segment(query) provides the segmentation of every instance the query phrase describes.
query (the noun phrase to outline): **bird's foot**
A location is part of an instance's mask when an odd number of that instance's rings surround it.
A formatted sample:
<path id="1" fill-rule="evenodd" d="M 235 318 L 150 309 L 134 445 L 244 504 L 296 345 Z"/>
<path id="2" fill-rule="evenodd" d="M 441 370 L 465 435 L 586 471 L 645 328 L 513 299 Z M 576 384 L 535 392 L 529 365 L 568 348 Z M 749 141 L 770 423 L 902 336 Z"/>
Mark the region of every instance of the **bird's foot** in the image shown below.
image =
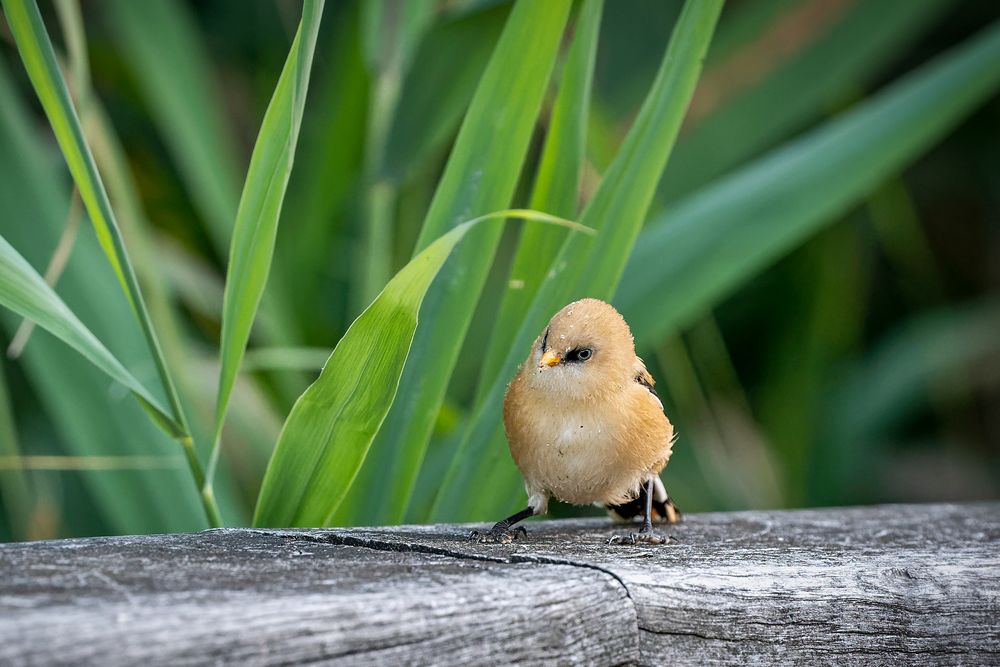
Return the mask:
<path id="1" fill-rule="evenodd" d="M 608 545 L 630 545 L 643 544 L 660 545 L 668 543 L 671 538 L 651 530 L 641 530 L 638 532 L 625 535 L 615 535 L 609 538 L 607 542 Z"/>
<path id="2" fill-rule="evenodd" d="M 472 530 L 468 540 L 482 544 L 508 544 L 513 542 L 519 537 L 526 538 L 527 532 L 523 526 L 519 526 L 512 528 L 500 526 L 495 526 L 488 531 Z"/>

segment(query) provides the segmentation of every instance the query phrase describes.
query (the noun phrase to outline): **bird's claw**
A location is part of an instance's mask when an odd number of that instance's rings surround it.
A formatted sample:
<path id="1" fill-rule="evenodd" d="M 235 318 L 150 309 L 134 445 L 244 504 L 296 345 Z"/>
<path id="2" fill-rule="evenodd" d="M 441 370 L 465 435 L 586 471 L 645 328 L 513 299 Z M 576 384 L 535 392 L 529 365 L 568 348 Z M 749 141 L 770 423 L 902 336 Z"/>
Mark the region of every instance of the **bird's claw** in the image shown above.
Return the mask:
<path id="1" fill-rule="evenodd" d="M 625 535 L 615 535 L 609 538 L 607 542 L 608 545 L 622 545 L 626 544 L 631 545 L 642 544 L 661 545 L 670 542 L 670 536 L 665 536 L 653 531 L 641 531 Z"/>
<path id="2" fill-rule="evenodd" d="M 515 541 L 519 536 L 526 539 L 527 531 L 523 526 L 519 526 L 512 528 L 499 528 L 495 526 L 490 530 L 485 532 L 477 530 L 470 531 L 469 541 L 477 542 L 481 544 L 509 544 Z"/>

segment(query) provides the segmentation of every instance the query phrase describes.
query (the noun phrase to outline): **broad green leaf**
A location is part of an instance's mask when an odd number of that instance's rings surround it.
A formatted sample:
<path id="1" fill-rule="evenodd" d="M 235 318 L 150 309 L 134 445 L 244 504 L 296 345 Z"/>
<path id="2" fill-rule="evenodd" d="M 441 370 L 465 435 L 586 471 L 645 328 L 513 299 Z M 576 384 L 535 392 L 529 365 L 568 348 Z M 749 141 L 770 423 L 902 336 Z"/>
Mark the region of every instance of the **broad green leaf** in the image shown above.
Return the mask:
<path id="1" fill-rule="evenodd" d="M 70 207 L 63 232 L 43 274 L 43 278 L 48 285 L 55 288 L 64 269 L 71 256 L 73 247 L 76 241 L 82 215 L 82 205 L 75 190 L 71 196 Z M 17 359 L 29 341 L 35 327 L 35 322 L 26 319 L 22 322 L 6 350 L 9 359 Z"/>
<path id="2" fill-rule="evenodd" d="M 129 393 L 69 346 L 44 332 L 37 331 L 16 364 L 37 402 L 37 411 L 26 412 L 24 416 L 37 415 L 46 427 L 41 438 L 44 445 L 73 456 L 168 454 L 176 452 L 176 445 L 156 426 Z M 61 157 L 52 151 L 51 139 L 40 127 L 25 98 L 13 85 L 4 58 L 0 58 L 0 153 L 0 211 L 0 232 L 34 267 L 46 263 L 64 227 L 72 185 L 68 183 Z M 191 475 L 183 470 L 75 474 L 64 497 L 67 516 L 83 531 L 111 531 L 124 534 L 197 530 L 206 527 L 203 511 L 191 489 Z M 60 282 L 59 295 L 107 348 L 146 386 L 156 378 L 141 331 L 135 326 L 133 313 L 94 234 L 83 233 L 78 239 L 71 259 Z M 0 323 L 10 335 L 17 323 L 16 316 L 0 308 Z M 87 497 L 84 503 L 77 502 L 82 492 Z M 81 505 L 94 510 L 84 514 Z M 26 447 L 28 433 L 22 431 Z"/>
<path id="3" fill-rule="evenodd" d="M 574 38 L 569 50 L 530 201 L 530 208 L 569 218 L 575 217 L 586 137 L 586 121 L 602 6 L 602 0 L 586 0 L 574 30 Z M 520 280 L 524 286 L 508 291 L 501 312 L 493 327 L 494 333 L 487 351 L 481 355 L 483 365 L 480 382 L 495 375 L 495 369 L 503 359 L 503 350 L 520 321 L 521 311 L 529 303 L 566 234 L 553 226 L 528 224 L 523 226 L 511 280 Z M 423 452 L 419 450 L 398 451 L 384 448 L 377 452 L 382 458 L 372 458 L 361 473 L 359 489 L 374 484 L 402 491 L 386 497 L 380 507 L 372 503 L 358 502 L 349 518 L 350 523 L 398 523 L 402 521 L 413 489 L 419 472 Z"/>
<path id="4" fill-rule="evenodd" d="M 181 435 L 171 416 L 147 390 L 121 364 L 75 315 L 37 272 L 4 238 L 0 235 L 0 304 L 34 322 L 71 346 L 109 376 L 132 391 L 141 402 L 156 412 L 163 423 L 174 430 L 174 435 Z"/>
<path id="5" fill-rule="evenodd" d="M 520 0 L 514 7 L 466 115 L 417 241 L 417 252 L 464 220 L 509 206 L 523 164 L 569 12 L 570 2 Z M 417 330 L 400 385 L 402 400 L 394 404 L 373 445 L 377 453 L 374 460 L 381 461 L 399 451 L 415 463 L 409 479 L 421 462 L 502 231 L 500 222 L 480 226 L 457 248 L 426 296 L 421 309 L 422 326 Z M 386 488 L 394 503 L 406 502 L 410 488 Z M 353 496 L 351 502 L 372 502 L 369 497 Z"/>
<path id="6" fill-rule="evenodd" d="M 640 341 L 652 341 L 687 324 L 740 284 L 856 204 L 883 181 L 932 146 L 998 89 L 1000 82 L 1000 22 L 911 73 L 834 120 L 693 195 L 657 216 L 643 232 L 615 300 Z"/>
<path id="7" fill-rule="evenodd" d="M 527 353 L 532 342 L 551 315 L 567 303 L 584 296 L 610 299 L 620 278 L 650 204 L 690 100 L 722 6 L 722 1 L 688 0 L 677 21 L 658 74 L 634 124 L 600 186 L 581 218 L 581 223 L 598 231 L 596 238 L 567 238 L 512 342 L 499 374 L 474 410 L 467 433 L 455 455 L 433 508 L 433 520 L 487 518 L 521 500 L 520 483 L 502 436 L 501 411 L 506 384 Z M 490 493 L 476 493 L 475 489 L 491 489 Z"/>
<path id="8" fill-rule="evenodd" d="M 491 219 L 514 217 L 549 222 L 582 230 L 577 224 L 534 211 L 509 210 L 488 214 L 455 227 L 414 257 L 389 283 L 371 305 L 357 319 L 333 351 L 320 376 L 297 401 L 285 423 L 264 479 L 254 519 L 255 526 L 327 526 L 351 485 L 383 420 L 391 407 L 417 326 L 421 303 L 429 287 L 457 243 L 475 226 Z"/>
<path id="9" fill-rule="evenodd" d="M 218 443 L 232 390 L 270 270 L 280 212 L 291 170 L 308 87 L 313 55 L 324 4 L 323 0 L 307 0 L 303 7 L 302 19 L 271 101 L 265 114 L 253 153 L 235 223 L 225 288 L 220 349 L 221 367 L 216 412 L 212 462 L 217 461 Z"/>
<path id="10" fill-rule="evenodd" d="M 45 111 L 101 244 L 131 305 L 145 337 L 170 407 L 172 429 L 175 434 L 185 432 L 188 428 L 161 351 L 109 200 L 81 126 L 37 6 L 33 0 L 3 0 L 4 10 L 23 62 L 41 103 Z"/>
<path id="11" fill-rule="evenodd" d="M 537 172 L 529 208 L 568 218 L 576 218 L 586 143 L 586 133 L 597 44 L 604 0 L 585 0 L 575 26 L 574 37 L 568 53 Z M 536 293 L 565 239 L 558 229 L 541 225 L 526 225 L 522 230 L 511 268 L 509 278 L 487 351 L 484 355 L 478 386 L 480 395 L 495 378 L 506 355 L 506 351 Z"/>
<path id="12" fill-rule="evenodd" d="M 787 5 L 777 16 L 767 3 L 748 3 L 741 7 L 742 14 L 759 13 L 772 15 L 766 25 L 754 25 L 750 36 L 735 26 L 731 41 L 741 40 L 743 44 L 713 44 L 703 81 L 714 89 L 700 91 L 705 107 L 691 110 L 703 117 L 691 118 L 691 129 L 682 136 L 672 156 L 669 177 L 664 181 L 661 194 L 669 201 L 693 191 L 821 116 L 856 94 L 922 33 L 929 29 L 952 4 L 946 0 L 913 0 L 902 13 L 892 2 L 815 3 L 811 0 Z"/>
<path id="13" fill-rule="evenodd" d="M 567 56 L 530 202 L 530 208 L 565 217 L 575 217 L 586 138 L 586 121 L 602 6 L 601 0 L 588 0 L 583 6 L 574 29 L 574 38 Z M 520 280 L 521 286 L 507 292 L 500 314 L 493 327 L 493 334 L 487 351 L 481 355 L 483 365 L 479 381 L 482 388 L 486 379 L 492 377 L 503 358 L 504 349 L 520 321 L 521 310 L 528 304 L 561 244 L 564 235 L 560 230 L 544 225 L 524 225 L 510 280 Z M 377 452 L 380 458 L 373 457 L 361 473 L 359 489 L 376 484 L 402 491 L 385 497 L 381 507 L 371 503 L 357 502 L 356 511 L 346 518 L 351 523 L 400 523 L 403 519 L 419 473 L 423 452 L 419 450 L 396 451 L 384 447 Z"/>
<path id="14" fill-rule="evenodd" d="M 127 66 L 131 68 L 135 82 L 160 133 L 196 210 L 204 221 L 215 248 L 222 255 L 230 240 L 234 216 L 237 210 L 240 166 L 233 135 L 223 116 L 222 92 L 213 76 L 211 60 L 194 20 L 185 4 L 167 0 L 110 0 L 106 5 L 115 41 Z"/>

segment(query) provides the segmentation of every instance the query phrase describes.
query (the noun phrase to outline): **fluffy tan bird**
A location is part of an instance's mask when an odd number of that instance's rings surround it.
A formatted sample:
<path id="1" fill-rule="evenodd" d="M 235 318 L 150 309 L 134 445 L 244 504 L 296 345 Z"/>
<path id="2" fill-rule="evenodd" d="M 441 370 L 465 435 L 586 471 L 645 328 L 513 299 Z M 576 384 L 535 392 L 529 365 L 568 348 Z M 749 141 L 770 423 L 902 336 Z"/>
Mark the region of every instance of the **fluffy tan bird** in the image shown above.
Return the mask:
<path id="1" fill-rule="evenodd" d="M 644 521 L 639 533 L 613 537 L 609 542 L 663 543 L 663 538 L 652 531 L 653 514 L 672 523 L 680 518 L 659 477 L 672 452 L 673 428 L 654 389 L 654 381 L 636 353 L 630 329 L 620 314 L 608 303 L 588 298 L 569 304 L 557 313 L 534 343 L 530 354 L 508 387 L 504 404 L 504 423 L 511 455 L 524 477 L 529 507 L 497 523 L 488 533 L 473 532 L 473 538 L 485 542 L 509 542 L 525 529 L 513 525 L 527 517 L 546 513 L 550 497 L 572 504 L 601 504 L 626 521 L 642 512 Z"/>

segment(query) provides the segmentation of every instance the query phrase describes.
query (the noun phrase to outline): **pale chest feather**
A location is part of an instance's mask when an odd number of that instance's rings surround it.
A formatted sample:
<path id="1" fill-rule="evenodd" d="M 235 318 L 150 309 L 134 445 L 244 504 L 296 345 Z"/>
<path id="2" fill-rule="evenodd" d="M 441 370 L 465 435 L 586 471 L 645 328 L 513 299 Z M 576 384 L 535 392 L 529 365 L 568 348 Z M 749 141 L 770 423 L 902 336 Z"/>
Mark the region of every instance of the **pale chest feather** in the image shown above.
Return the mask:
<path id="1" fill-rule="evenodd" d="M 621 502 L 633 494 L 650 473 L 658 473 L 669 456 L 672 430 L 655 397 L 640 385 L 609 402 L 531 401 L 531 392 L 512 384 L 505 406 L 505 425 L 512 455 L 528 484 L 570 503 Z"/>

